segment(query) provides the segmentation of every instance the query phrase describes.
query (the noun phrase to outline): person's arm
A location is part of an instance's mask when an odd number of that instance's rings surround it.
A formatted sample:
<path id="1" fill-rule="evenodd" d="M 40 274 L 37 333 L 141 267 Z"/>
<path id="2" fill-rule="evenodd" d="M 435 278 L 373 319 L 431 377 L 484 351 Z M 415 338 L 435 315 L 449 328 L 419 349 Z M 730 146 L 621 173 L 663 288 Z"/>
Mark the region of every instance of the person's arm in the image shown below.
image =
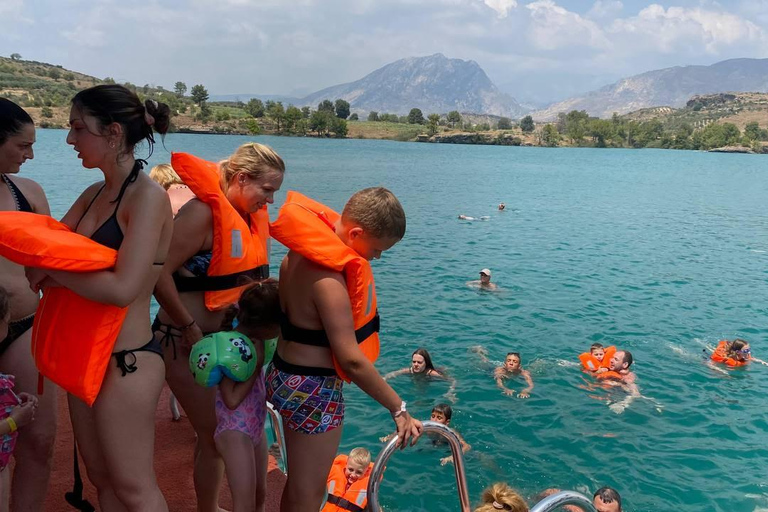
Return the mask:
<path id="1" fill-rule="evenodd" d="M 383 376 L 383 379 L 386 380 L 401 375 L 409 373 L 410 369 L 411 368 L 404 368 L 402 369 L 390 372 Z"/>
<path id="2" fill-rule="evenodd" d="M 447 391 L 444 396 L 454 404 L 457 400 L 455 392 L 456 386 L 456 379 L 452 377 L 447 375 L 441 376 L 450 383 Z"/>
<path id="3" fill-rule="evenodd" d="M 186 308 L 181 300 L 173 279 L 173 274 L 190 258 L 202 250 L 208 242 L 208 235 L 212 236 L 213 222 L 212 212 L 209 206 L 197 200 L 191 200 L 179 212 L 174 220 L 172 240 L 166 260 L 154 291 L 154 295 L 164 312 L 169 315 L 173 323 L 182 328 L 182 340 L 186 346 L 190 346 L 203 337 L 202 331 Z"/>
<path id="4" fill-rule="evenodd" d="M 509 389 L 505 386 L 503 382 L 505 375 L 503 368 L 496 368 L 494 371 L 494 376 L 496 383 L 497 387 L 501 389 L 503 394 L 510 396 L 514 396 L 514 391 Z"/>
<path id="5" fill-rule="evenodd" d="M 760 359 L 754 357 L 750 357 L 750 360 L 761 364 L 764 365 L 768 366 L 768 363 Z"/>
<path id="6" fill-rule="evenodd" d="M 615 413 L 620 414 L 637 398 L 641 396 L 639 389 L 635 381 L 635 377 L 634 374 L 621 382 L 622 388 L 627 392 L 627 396 L 621 401 L 610 404 L 609 408 Z"/>
<path id="7" fill-rule="evenodd" d="M 470 351 L 473 352 L 478 355 L 482 363 L 488 364 L 490 362 L 487 356 L 487 350 L 482 346 L 478 345 L 476 346 L 470 347 Z"/>
<path id="8" fill-rule="evenodd" d="M 143 195 L 141 205 L 137 205 L 132 209 L 122 244 L 118 252 L 117 263 L 113 269 L 101 271 L 82 273 L 53 270 L 45 271 L 55 282 L 92 301 L 122 307 L 126 307 L 133 303 L 146 285 L 146 279 L 153 268 L 152 264 L 157 252 L 148 248 L 157 248 L 166 221 L 171 215 L 169 202 L 165 193 L 161 188 L 150 188 L 151 192 Z M 29 283 L 33 286 L 40 283 Z"/>
<path id="9" fill-rule="evenodd" d="M 9 416 L 15 424 L 17 429 L 20 429 L 34 420 L 34 416 L 37 408 L 37 402 L 28 401 L 13 407 Z M 5 419 L 0 420 L 0 436 L 4 436 L 11 433 L 11 424 Z"/>
<path id="10" fill-rule="evenodd" d="M 529 371 L 527 370 L 522 370 L 521 373 L 526 382 L 528 387 L 523 390 L 518 394 L 518 398 L 529 398 L 530 394 L 534 387 L 533 381 Z"/>
<path id="11" fill-rule="evenodd" d="M 238 382 L 224 376 L 219 384 L 219 388 L 224 404 L 231 410 L 236 409 L 248 395 L 251 392 L 257 378 L 261 377 L 261 370 L 258 368 L 250 378 L 243 382 Z"/>
<path id="12" fill-rule="evenodd" d="M 324 329 L 328 335 L 331 349 L 336 360 L 348 377 L 366 393 L 391 412 L 396 425 L 399 445 L 403 448 L 410 441 L 412 446 L 421 434 L 422 428 L 421 422 L 413 418 L 406 412 L 399 413 L 403 401 L 360 350 L 355 335 L 354 322 L 349 298 L 343 276 L 339 273 L 324 271 L 324 275 L 314 283 L 312 293 L 314 302 Z"/>
<path id="13" fill-rule="evenodd" d="M 461 446 L 462 453 L 466 454 L 467 452 L 471 450 L 471 445 L 468 444 L 457 431 L 454 430 L 454 432 L 458 438 Z M 450 463 L 454 462 L 453 456 L 451 455 L 440 459 L 441 466 Z"/>

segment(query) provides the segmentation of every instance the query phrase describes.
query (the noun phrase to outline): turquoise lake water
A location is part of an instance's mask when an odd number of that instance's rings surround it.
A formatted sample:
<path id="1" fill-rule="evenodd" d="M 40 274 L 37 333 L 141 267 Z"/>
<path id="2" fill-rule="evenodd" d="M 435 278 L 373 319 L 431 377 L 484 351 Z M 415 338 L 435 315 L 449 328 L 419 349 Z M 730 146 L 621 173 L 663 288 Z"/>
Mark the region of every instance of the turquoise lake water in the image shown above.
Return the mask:
<path id="1" fill-rule="evenodd" d="M 286 179 L 276 205 L 294 188 L 338 209 L 356 189 L 383 184 L 399 197 L 409 218 L 406 238 L 374 264 L 382 323 L 382 353 L 377 365 L 382 373 L 407 366 L 413 349 L 426 347 L 437 366 L 446 368 L 458 380 L 453 425 L 473 447 L 465 462 L 473 504 L 487 484 L 504 480 L 529 498 L 549 486 L 590 493 L 604 484 L 619 489 L 628 511 L 754 511 L 768 507 L 768 421 L 764 399 L 768 390 L 768 368 L 759 365 L 728 372 L 706 365 L 702 349 L 722 338 L 743 337 L 751 341 L 754 355 L 768 360 L 768 330 L 766 326 L 768 243 L 768 161 L 764 157 L 653 150 L 556 149 L 399 143 L 382 141 L 256 137 L 258 141 L 271 145 L 287 160 Z M 459 509 L 452 468 L 438 465 L 447 452 L 423 440 L 415 449 L 392 456 L 382 486 L 382 505 L 391 510 L 438 511 Z M 35 159 L 22 167 L 22 174 L 42 183 L 55 216 L 60 218 L 86 185 L 101 178 L 99 170 L 85 170 L 65 142 L 66 131 L 39 129 Z M 641 393 L 654 400 L 638 399 L 621 415 L 610 411 L 604 399 L 621 400 L 621 392 L 592 388 L 574 363 L 593 341 L 632 350 Z M 348 406 L 342 450 L 364 445 L 376 454 L 381 446 L 377 439 L 394 428 L 387 412 L 352 385 L 345 392 Z M 501 396 L 491 377 L 491 368 L 482 365 L 468 347 L 485 345 L 492 360 L 502 360 L 507 351 L 519 351 L 536 384 L 530 400 Z M 212 160 L 228 156 L 246 137 L 171 134 L 164 141 L 168 150 L 188 151 Z M 391 381 L 416 416 L 426 418 L 448 388 L 444 382 L 416 382 L 406 375 Z M 483 267 L 491 268 L 500 293 L 481 293 L 466 286 Z M 158 144 L 150 164 L 169 161 L 169 152 Z M 275 273 L 285 249 L 273 243 Z M 490 220 L 474 222 L 456 220 L 459 213 Z M 495 210 L 503 200 L 508 211 Z"/>

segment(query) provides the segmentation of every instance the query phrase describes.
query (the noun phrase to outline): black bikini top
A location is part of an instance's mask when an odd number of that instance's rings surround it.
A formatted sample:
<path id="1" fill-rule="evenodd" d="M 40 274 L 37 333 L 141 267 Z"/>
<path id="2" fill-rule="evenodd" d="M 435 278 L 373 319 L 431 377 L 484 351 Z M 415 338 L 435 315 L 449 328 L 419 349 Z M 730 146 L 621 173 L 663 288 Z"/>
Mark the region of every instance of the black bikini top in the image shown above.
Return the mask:
<path id="1" fill-rule="evenodd" d="M 4 174 L 2 174 L 2 178 L 8 187 L 12 195 L 15 202 L 17 211 L 34 213 L 34 210 L 29 202 L 18 187 L 13 182 L 13 181 Z"/>
<path id="2" fill-rule="evenodd" d="M 281 311 L 280 318 L 281 333 L 284 340 L 290 341 L 306 345 L 322 347 L 330 347 L 330 342 L 325 331 L 321 329 L 317 330 L 301 328 L 292 324 L 285 313 Z M 361 343 L 373 334 L 380 331 L 380 318 L 378 312 L 370 321 L 355 331 L 355 336 L 358 344 Z"/>
<path id="3" fill-rule="evenodd" d="M 112 215 L 97 229 L 91 234 L 89 238 L 98 243 L 116 250 L 120 249 L 124 236 L 117 218 L 117 213 L 126 189 L 132 183 L 137 179 L 139 173 L 143 168 L 145 161 L 137 158 L 133 168 L 123 183 L 117 198 L 110 203 L 117 203 Z M 80 223 L 87 213 L 92 205 L 103 190 L 106 184 L 104 184 L 93 198 L 75 226 L 75 232 Z"/>

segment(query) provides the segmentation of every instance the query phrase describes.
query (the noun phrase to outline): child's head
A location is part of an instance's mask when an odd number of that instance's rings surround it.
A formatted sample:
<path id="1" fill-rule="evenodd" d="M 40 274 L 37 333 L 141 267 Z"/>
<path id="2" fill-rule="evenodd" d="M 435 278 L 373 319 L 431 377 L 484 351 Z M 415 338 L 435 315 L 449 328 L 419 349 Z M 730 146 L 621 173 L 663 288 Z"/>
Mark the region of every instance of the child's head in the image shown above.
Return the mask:
<path id="1" fill-rule="evenodd" d="M 728 352 L 730 357 L 738 359 L 746 359 L 750 356 L 751 350 L 749 343 L 745 339 L 736 338 L 730 345 Z"/>
<path id="2" fill-rule="evenodd" d="M 371 457 L 370 453 L 366 448 L 358 447 L 351 450 L 347 459 L 347 464 L 344 471 L 347 481 L 350 485 L 360 479 L 365 473 L 371 461 Z"/>
<path id="3" fill-rule="evenodd" d="M 229 310 L 222 325 L 223 330 L 232 330 L 232 319 L 237 318 L 238 323 L 237 328 L 249 335 L 263 340 L 278 337 L 279 331 L 280 307 L 278 289 L 278 281 L 272 278 L 252 283 L 245 288 L 236 306 L 232 306 Z"/>
<path id="4" fill-rule="evenodd" d="M 8 334 L 8 329 L 10 318 L 10 306 L 9 297 L 7 291 L 0 285 L 0 341 L 6 338 Z"/>
<path id="5" fill-rule="evenodd" d="M 602 344 L 598 343 L 593 343 L 590 348 L 590 353 L 596 358 L 601 361 L 602 361 L 605 355 L 605 350 Z"/>
<path id="6" fill-rule="evenodd" d="M 404 236 L 406 228 L 406 220 L 405 213 L 398 199 L 388 189 L 381 187 L 373 187 L 364 189 L 354 194 L 348 201 L 343 210 L 337 233 L 346 244 L 367 260 L 378 259 L 384 251 L 388 250 Z"/>
<path id="7" fill-rule="evenodd" d="M 452 408 L 447 404 L 441 403 L 434 406 L 432 410 L 430 420 L 440 423 L 447 426 L 449 425 L 452 417 Z"/>
<path id="8" fill-rule="evenodd" d="M 521 355 L 517 352 L 511 352 L 506 355 L 504 366 L 507 371 L 516 371 L 521 369 Z"/>
<path id="9" fill-rule="evenodd" d="M 435 370 L 429 352 L 423 348 L 419 348 L 413 352 L 411 369 L 413 373 L 428 373 Z"/>
<path id="10" fill-rule="evenodd" d="M 495 512 L 501 510 L 515 512 L 528 512 L 528 507 L 524 499 L 514 490 L 505 483 L 496 483 L 484 490 L 482 496 L 482 503 L 476 508 L 474 512 Z"/>
<path id="11" fill-rule="evenodd" d="M 183 184 L 182 180 L 178 175 L 170 164 L 165 163 L 154 166 L 149 173 L 149 177 L 167 190 L 171 185 L 178 184 Z"/>
<path id="12" fill-rule="evenodd" d="M 593 498 L 593 504 L 598 512 L 622 512 L 621 498 L 618 491 L 610 487 L 602 487 L 595 492 Z"/>

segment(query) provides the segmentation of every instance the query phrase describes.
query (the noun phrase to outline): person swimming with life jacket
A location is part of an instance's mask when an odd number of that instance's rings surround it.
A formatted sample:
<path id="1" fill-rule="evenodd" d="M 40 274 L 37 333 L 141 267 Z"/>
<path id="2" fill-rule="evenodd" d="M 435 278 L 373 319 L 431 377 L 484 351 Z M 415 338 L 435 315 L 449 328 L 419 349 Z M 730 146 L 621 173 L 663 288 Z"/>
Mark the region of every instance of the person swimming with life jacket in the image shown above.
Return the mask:
<path id="1" fill-rule="evenodd" d="M 370 477 L 373 466 L 370 453 L 366 448 L 358 447 L 352 449 L 348 455 L 340 454 L 335 458 L 327 479 L 327 498 L 321 512 L 340 512 L 344 511 L 355 512 L 363 512 L 367 505 L 367 490 Z"/>
<path id="2" fill-rule="evenodd" d="M 610 361 L 616 351 L 616 346 L 605 347 L 599 343 L 593 343 L 590 347 L 590 351 L 579 355 L 579 358 L 582 364 L 583 369 L 596 375 L 599 375 L 609 371 Z"/>
<path id="3" fill-rule="evenodd" d="M 737 367 L 744 366 L 753 361 L 768 366 L 768 363 L 760 359 L 753 357 L 751 353 L 751 348 L 749 344 L 745 339 L 737 338 L 730 342 L 727 340 L 721 340 L 718 345 L 714 350 L 710 358 L 713 362 L 725 364 L 730 367 Z"/>
<path id="4" fill-rule="evenodd" d="M 508 396 L 515 396 L 515 391 L 510 389 L 505 386 L 504 381 L 512 377 L 521 377 L 527 382 L 527 387 L 520 391 L 516 396 L 523 399 L 530 397 L 530 393 L 534 388 L 533 380 L 529 371 L 522 368 L 521 355 L 517 352 L 509 352 L 506 356 L 503 364 L 495 368 L 493 372 L 494 379 L 497 385 L 502 391 L 502 393 Z M 478 355 L 483 363 L 489 364 L 491 363 L 487 356 L 487 351 L 483 346 L 470 347 L 470 350 Z"/>

